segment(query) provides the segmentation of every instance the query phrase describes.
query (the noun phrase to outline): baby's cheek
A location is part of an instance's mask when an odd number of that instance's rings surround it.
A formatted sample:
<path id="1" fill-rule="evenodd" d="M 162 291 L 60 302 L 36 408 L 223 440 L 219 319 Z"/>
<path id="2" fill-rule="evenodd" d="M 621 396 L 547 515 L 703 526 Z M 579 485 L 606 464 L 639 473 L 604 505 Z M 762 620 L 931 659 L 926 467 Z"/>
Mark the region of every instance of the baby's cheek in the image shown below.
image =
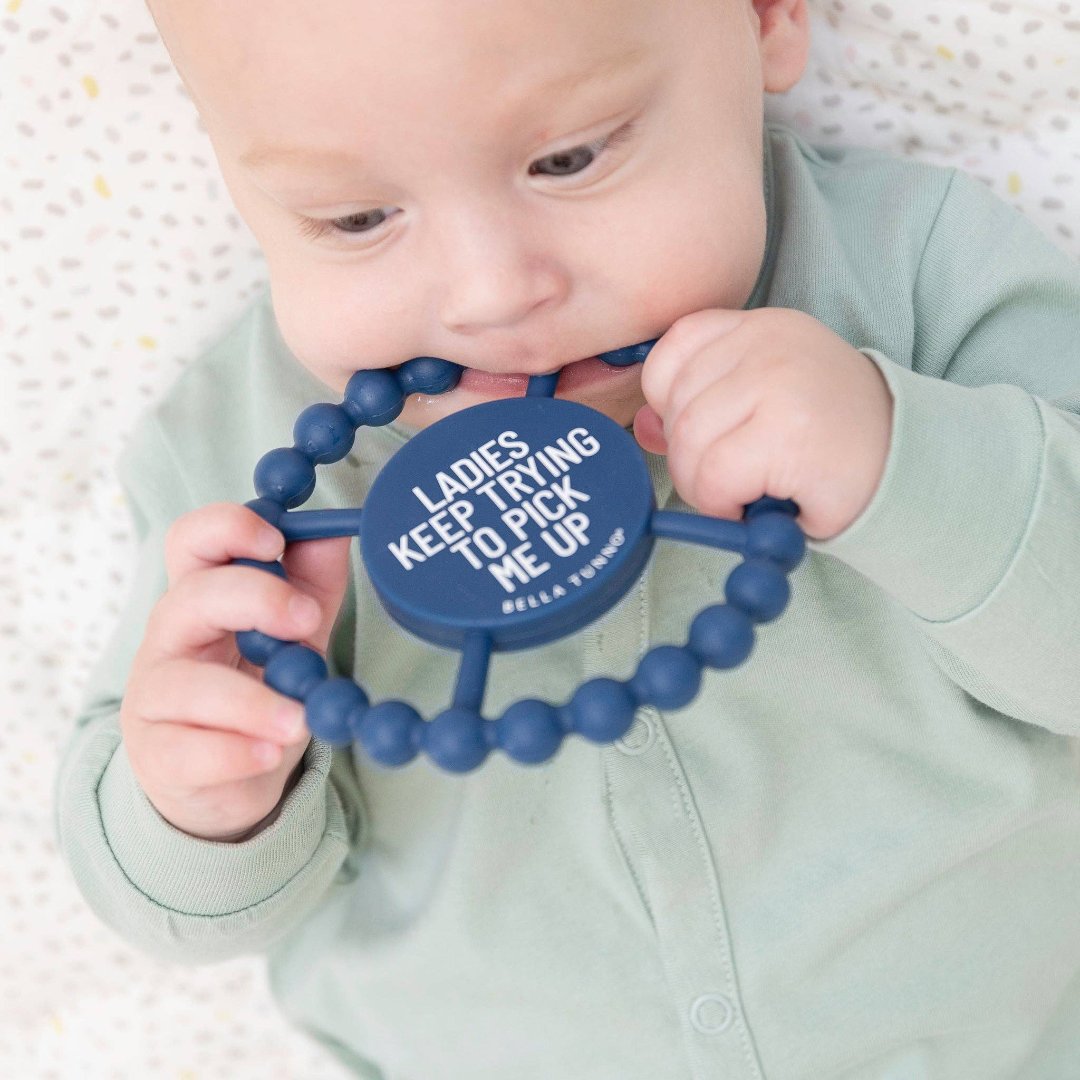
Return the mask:
<path id="1" fill-rule="evenodd" d="M 271 267 L 271 289 L 275 315 L 284 340 L 302 365 L 334 390 L 342 391 L 351 373 L 362 367 L 376 366 L 381 358 L 394 357 L 393 345 L 380 334 L 381 321 L 372 313 L 361 310 L 329 280 L 320 282 L 321 274 L 298 275 L 287 270 L 277 275 Z"/>
<path id="2" fill-rule="evenodd" d="M 335 341 L 337 335 L 333 326 L 319 309 L 319 305 L 314 305 L 302 295 L 298 295 L 272 276 L 271 289 L 275 317 L 283 339 L 299 362 L 321 380 L 337 388 L 337 382 L 329 376 L 334 366 L 331 358 L 336 356 L 341 344 Z"/>
<path id="3" fill-rule="evenodd" d="M 643 272 L 632 286 L 633 294 L 626 307 L 633 312 L 635 323 L 658 335 L 663 333 L 680 318 L 698 311 L 714 308 L 736 309 L 742 307 L 749 296 L 760 265 L 761 254 L 753 243 L 728 242 L 710 245 L 707 237 L 699 244 L 658 247 L 652 254 L 647 275 Z"/>
<path id="4" fill-rule="evenodd" d="M 665 306 L 661 313 L 670 324 L 683 315 L 710 308 L 739 309 L 746 303 L 757 279 L 764 255 L 766 240 L 766 219 L 758 166 L 753 182 L 736 174 L 731 183 L 704 187 L 677 207 L 665 225 L 677 242 L 656 243 L 648 280 L 653 297 L 642 296 L 642 303 Z"/>

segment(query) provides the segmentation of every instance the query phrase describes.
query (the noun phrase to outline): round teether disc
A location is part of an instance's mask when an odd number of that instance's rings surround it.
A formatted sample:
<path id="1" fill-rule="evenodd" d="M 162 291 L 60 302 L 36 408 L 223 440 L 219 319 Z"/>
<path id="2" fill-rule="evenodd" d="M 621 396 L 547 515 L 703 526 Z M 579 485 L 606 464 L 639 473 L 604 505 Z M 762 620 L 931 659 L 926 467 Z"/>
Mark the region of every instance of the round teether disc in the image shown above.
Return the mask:
<path id="1" fill-rule="evenodd" d="M 408 440 L 381 471 L 365 500 L 360 529 L 361 552 L 373 585 L 392 618 L 419 637 L 436 644 L 461 649 L 469 634 L 487 633 L 495 649 L 510 650 L 539 645 L 579 629 L 613 606 L 637 579 L 652 549 L 649 521 L 655 504 L 645 460 L 633 437 L 606 416 L 582 405 L 560 399 L 531 397 L 493 401 L 454 414 Z"/>

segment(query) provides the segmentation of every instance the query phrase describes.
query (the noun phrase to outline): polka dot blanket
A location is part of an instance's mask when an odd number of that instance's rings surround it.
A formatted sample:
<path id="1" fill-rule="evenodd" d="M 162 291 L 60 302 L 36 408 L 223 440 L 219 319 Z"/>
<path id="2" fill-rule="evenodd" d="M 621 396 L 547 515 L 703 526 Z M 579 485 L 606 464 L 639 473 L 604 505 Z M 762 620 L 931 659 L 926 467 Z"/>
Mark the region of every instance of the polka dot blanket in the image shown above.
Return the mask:
<path id="1" fill-rule="evenodd" d="M 17 1080 L 124 1078 L 186 1080 L 330 1080 L 343 1074 L 319 1049 L 288 1028 L 272 1007 L 259 961 L 246 959 L 199 970 L 164 966 L 135 953 L 99 925 L 83 905 L 54 849 L 50 802 L 57 753 L 71 726 L 89 666 L 117 615 L 130 572 L 131 530 L 112 471 L 116 456 L 140 411 L 160 396 L 179 370 L 227 325 L 266 277 L 256 246 L 231 207 L 202 131 L 140 0 L 0 0 L 0 687 L 5 705 L 0 722 L 0 1002 L 0 1076 Z M 1026 213 L 1066 252 L 1080 254 L 1080 1 L 812 0 L 814 50 L 804 82 L 768 108 L 812 141 L 865 144 L 968 170 Z"/>

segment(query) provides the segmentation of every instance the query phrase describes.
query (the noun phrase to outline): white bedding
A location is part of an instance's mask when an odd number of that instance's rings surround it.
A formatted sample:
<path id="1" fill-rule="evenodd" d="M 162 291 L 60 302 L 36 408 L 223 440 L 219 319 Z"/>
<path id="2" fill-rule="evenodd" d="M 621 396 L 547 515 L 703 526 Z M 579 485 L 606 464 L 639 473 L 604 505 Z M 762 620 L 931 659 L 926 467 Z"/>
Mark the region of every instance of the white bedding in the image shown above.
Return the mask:
<path id="1" fill-rule="evenodd" d="M 205 969 L 169 968 L 135 953 L 98 924 L 84 908 L 55 852 L 49 801 L 56 757 L 72 721 L 86 672 L 118 611 L 129 571 L 130 530 L 112 474 L 113 461 L 136 416 L 233 317 L 265 275 L 251 238 L 231 209 L 208 146 L 140 0 L 0 0 L 0 686 L 6 706 L 0 723 L 0 1002 L 0 1078 L 167 1078 L 175 1080 L 318 1080 L 342 1075 L 316 1047 L 284 1025 L 269 1000 L 258 961 L 244 960 Z M 806 80 L 790 95 L 770 102 L 770 110 L 813 140 L 868 144 L 969 170 L 1026 213 L 1060 246 L 1080 257 L 1080 2 L 815 0 L 815 48 Z"/>

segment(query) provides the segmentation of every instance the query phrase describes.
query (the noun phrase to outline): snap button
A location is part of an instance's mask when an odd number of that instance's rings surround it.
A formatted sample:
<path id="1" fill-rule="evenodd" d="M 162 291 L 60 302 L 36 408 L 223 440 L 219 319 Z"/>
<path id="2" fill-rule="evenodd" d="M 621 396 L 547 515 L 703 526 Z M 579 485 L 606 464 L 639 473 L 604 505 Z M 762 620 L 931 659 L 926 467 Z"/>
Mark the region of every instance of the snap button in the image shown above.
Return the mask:
<path id="1" fill-rule="evenodd" d="M 647 752 L 654 744 L 657 736 L 656 725 L 653 718 L 654 712 L 650 706 L 640 710 L 634 723 L 624 736 L 615 742 L 616 749 L 629 756 L 636 756 Z"/>
<path id="2" fill-rule="evenodd" d="M 731 1025 L 734 1019 L 734 1007 L 728 996 L 717 993 L 700 994 L 690 1006 L 690 1019 L 693 1026 L 697 1031 L 705 1035 L 717 1035 L 726 1031 Z"/>

